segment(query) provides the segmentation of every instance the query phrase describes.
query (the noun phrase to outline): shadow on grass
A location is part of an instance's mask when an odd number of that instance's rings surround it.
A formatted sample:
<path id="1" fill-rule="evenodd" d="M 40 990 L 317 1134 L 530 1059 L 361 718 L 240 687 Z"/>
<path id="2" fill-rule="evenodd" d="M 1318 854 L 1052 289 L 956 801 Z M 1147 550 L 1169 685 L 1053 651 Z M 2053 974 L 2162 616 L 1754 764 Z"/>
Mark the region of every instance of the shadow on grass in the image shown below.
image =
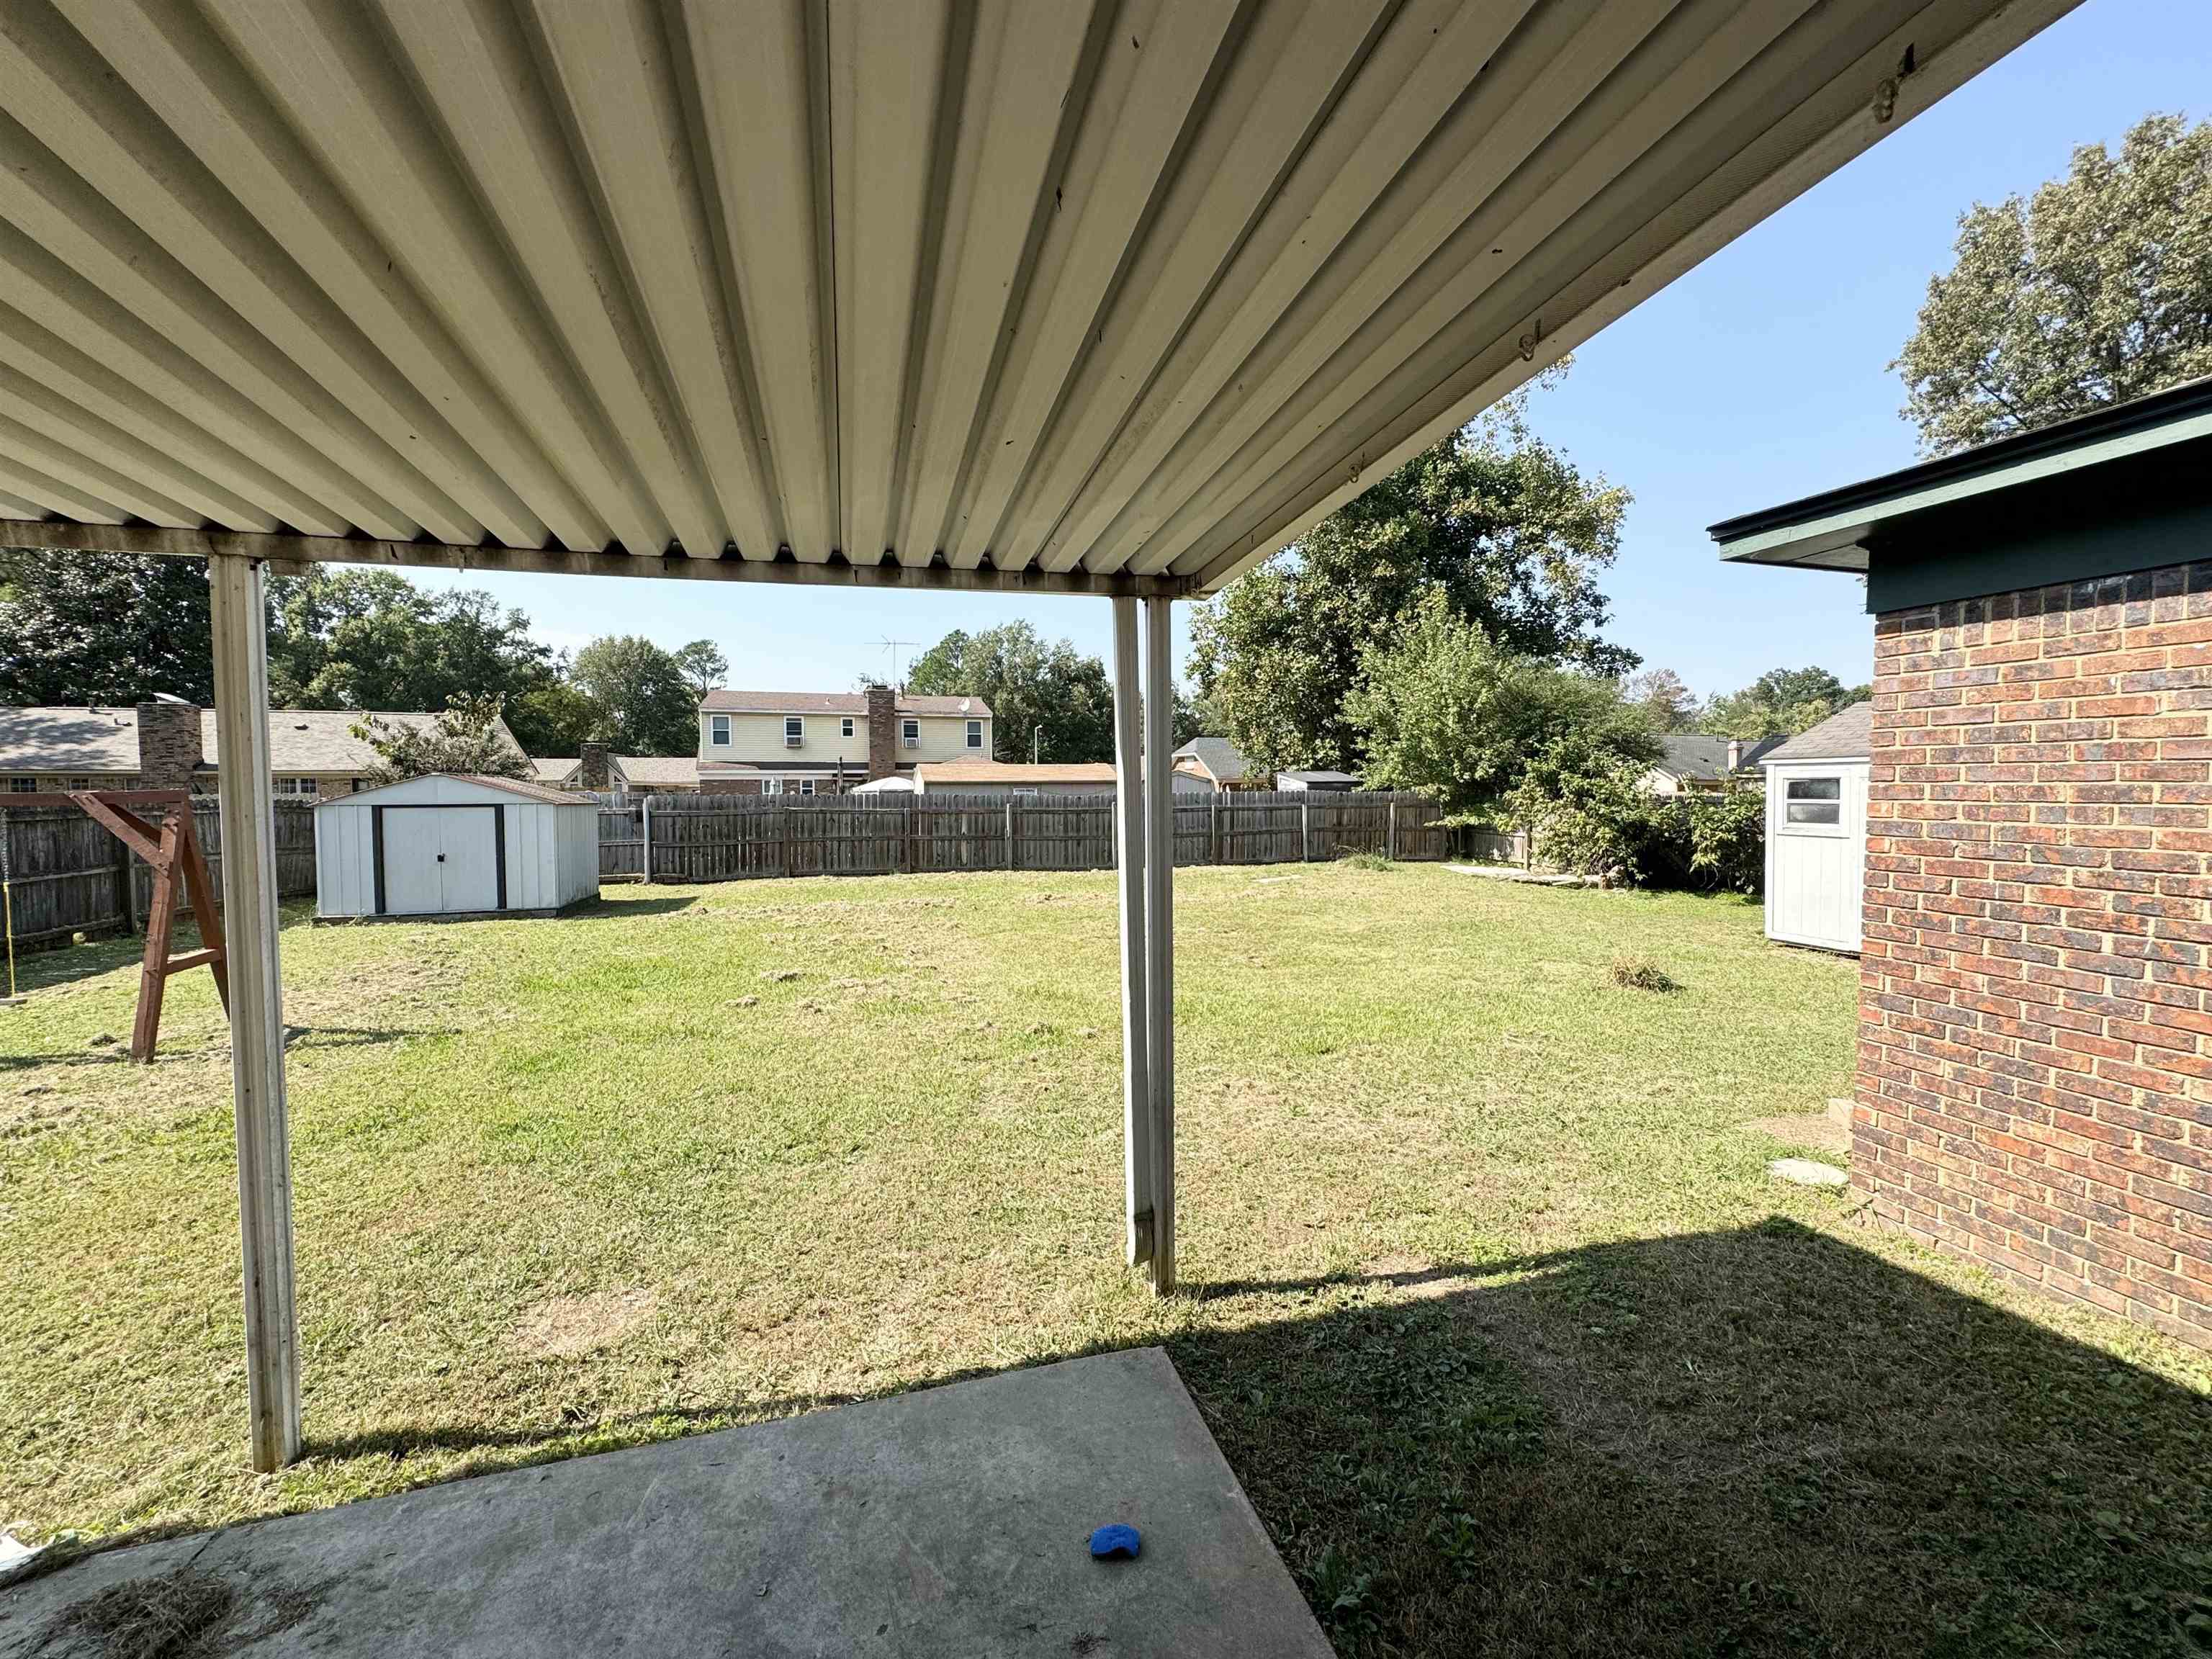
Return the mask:
<path id="1" fill-rule="evenodd" d="M 1357 1278 L 1212 1285 L 1195 1289 L 1208 1325 L 1166 1345 L 1218 1442 L 1340 1650 L 1348 1655 L 2163 1654 L 2212 1649 L 2212 1401 L 1825 1235 L 1778 1218 L 1742 1231 L 1580 1249 L 1544 1257 Z M 500 1466 L 598 1449 L 608 1437 L 785 1414 L 842 1401 L 806 1396 L 514 1431 L 412 1426 L 311 1444 L 319 1458 L 478 1451 Z"/>

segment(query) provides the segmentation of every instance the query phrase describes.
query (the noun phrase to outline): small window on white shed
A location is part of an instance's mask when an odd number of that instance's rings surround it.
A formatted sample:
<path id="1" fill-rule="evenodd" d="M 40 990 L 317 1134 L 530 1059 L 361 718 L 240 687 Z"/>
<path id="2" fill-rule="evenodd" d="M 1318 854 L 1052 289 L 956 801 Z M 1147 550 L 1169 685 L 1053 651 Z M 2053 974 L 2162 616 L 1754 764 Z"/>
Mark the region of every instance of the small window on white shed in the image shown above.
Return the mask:
<path id="1" fill-rule="evenodd" d="M 972 719 L 966 721 L 966 747 L 970 750 L 981 750 L 983 746 L 983 724 L 981 720 Z"/>
<path id="2" fill-rule="evenodd" d="M 1784 829 L 1809 833 L 1841 828 L 1841 780 L 1838 776 L 1790 779 L 1785 785 Z"/>

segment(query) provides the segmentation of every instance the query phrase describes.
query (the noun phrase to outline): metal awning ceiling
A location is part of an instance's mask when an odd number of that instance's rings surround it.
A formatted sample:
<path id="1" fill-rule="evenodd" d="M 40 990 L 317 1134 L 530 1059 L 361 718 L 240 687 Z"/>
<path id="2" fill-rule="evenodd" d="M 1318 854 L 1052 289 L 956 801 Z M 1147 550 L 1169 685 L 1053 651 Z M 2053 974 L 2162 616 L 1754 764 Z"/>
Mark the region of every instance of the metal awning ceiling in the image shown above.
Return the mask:
<path id="1" fill-rule="evenodd" d="M 1170 593 L 1212 591 L 2053 19 L 2075 0 L 24 0 L 0 9 L 0 542 L 550 569 Z"/>

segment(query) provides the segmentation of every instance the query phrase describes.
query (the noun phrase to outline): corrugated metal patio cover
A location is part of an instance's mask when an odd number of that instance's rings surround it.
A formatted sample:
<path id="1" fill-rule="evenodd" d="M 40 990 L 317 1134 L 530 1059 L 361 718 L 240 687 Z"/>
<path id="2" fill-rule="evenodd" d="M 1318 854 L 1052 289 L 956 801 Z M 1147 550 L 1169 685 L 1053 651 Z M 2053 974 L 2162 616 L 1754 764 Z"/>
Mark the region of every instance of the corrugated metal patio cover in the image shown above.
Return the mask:
<path id="1" fill-rule="evenodd" d="M 273 556 L 728 574 L 1170 592 L 1213 588 L 2069 8 L 2065 0 L 20 0 L 0 7 L 0 540 L 177 550 L 247 544 L 173 532 L 243 532 Z"/>

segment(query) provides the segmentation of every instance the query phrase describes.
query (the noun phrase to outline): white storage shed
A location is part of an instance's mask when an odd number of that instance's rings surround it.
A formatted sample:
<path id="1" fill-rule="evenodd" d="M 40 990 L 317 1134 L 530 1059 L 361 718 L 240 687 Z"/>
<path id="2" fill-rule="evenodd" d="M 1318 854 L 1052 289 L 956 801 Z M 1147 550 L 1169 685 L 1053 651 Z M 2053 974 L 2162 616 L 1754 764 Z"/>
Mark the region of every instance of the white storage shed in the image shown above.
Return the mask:
<path id="1" fill-rule="evenodd" d="M 1766 777 L 1765 933 L 1778 941 L 1856 953 L 1861 949 L 1872 705 L 1863 701 L 1768 752 L 1759 759 Z"/>
<path id="2" fill-rule="evenodd" d="M 331 918 L 416 915 L 550 915 L 599 894 L 599 806 L 594 800 L 535 783 L 478 775 L 437 774 L 404 781 L 320 802 L 315 809 L 318 916 Z"/>

